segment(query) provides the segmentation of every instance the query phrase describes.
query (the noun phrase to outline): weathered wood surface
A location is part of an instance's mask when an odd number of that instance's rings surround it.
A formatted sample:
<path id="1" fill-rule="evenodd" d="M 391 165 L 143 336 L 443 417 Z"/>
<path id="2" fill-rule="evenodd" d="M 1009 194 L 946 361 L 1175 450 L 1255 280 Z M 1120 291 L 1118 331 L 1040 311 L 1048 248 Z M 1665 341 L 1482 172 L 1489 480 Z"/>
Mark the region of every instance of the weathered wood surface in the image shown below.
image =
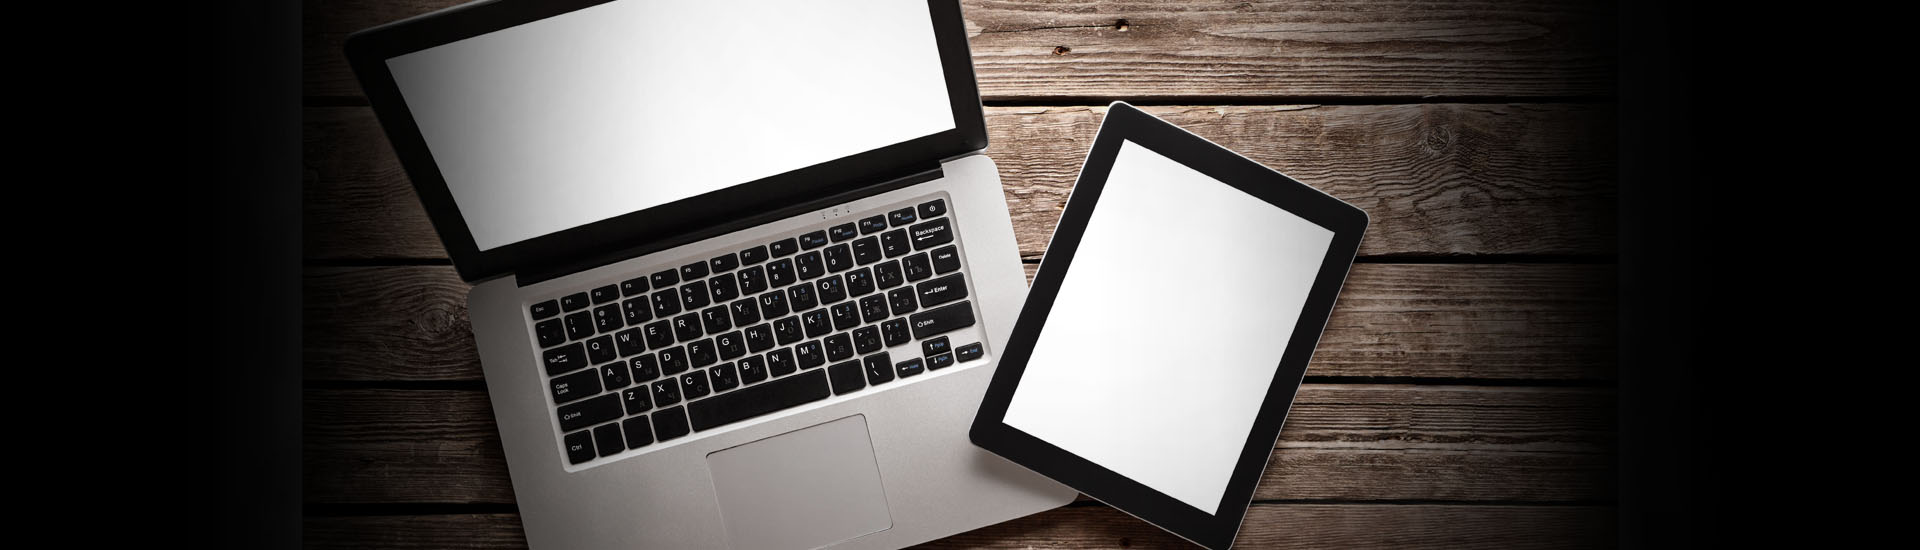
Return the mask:
<path id="1" fill-rule="evenodd" d="M 1525 264 L 1357 264 L 1349 277 L 1308 370 L 1308 376 L 1498 379 L 1611 379 L 1613 372 L 1615 316 L 1613 266 L 1603 265 Z M 306 283 L 306 377 L 311 380 L 478 380 L 482 378 L 465 306 L 468 287 L 448 266 L 390 266 L 370 267 L 309 268 Z"/>
<path id="2" fill-rule="evenodd" d="M 1565 388 L 1339 384 L 1308 384 L 1300 391 L 1254 499 L 1258 500 L 1588 502 L 1612 499 L 1613 390 L 1602 388 Z M 478 390 L 398 389 L 309 389 L 306 394 L 305 498 L 311 503 L 513 503 L 512 491 L 486 393 Z"/>
<path id="3" fill-rule="evenodd" d="M 1520 549 L 1575 548 L 1611 548 L 1614 544 L 1615 510 L 1607 506 L 1405 505 L 1257 503 L 1250 508 L 1235 546 L 1240 548 L 1435 547 Z M 414 516 L 310 517 L 304 523 L 308 549 L 410 548 L 512 549 L 526 546 L 517 513 Z M 1190 544 L 1135 518 L 1103 506 L 1068 506 L 932 542 L 920 548 L 1050 549 L 1057 548 L 1191 548 Z"/>
<path id="4" fill-rule="evenodd" d="M 1419 256 L 1491 254 L 1610 255 L 1614 252 L 1613 111 L 1610 106 L 1581 104 L 1420 104 L 1375 106 L 1164 106 L 1144 109 L 1366 210 L 1372 219 L 1360 253 L 1364 256 Z M 305 149 L 307 252 L 311 258 L 444 258 L 446 254 L 370 110 L 363 107 L 319 107 L 307 109 Z M 998 163 L 1023 258 L 1039 259 L 1103 117 L 1105 107 L 1005 107 L 986 110 L 991 144 L 986 153 Z"/>
<path id="5" fill-rule="evenodd" d="M 1329 0 L 1310 2 L 1124 2 L 964 0 L 963 5 L 978 86 L 986 101 L 1078 98 L 1261 97 L 1446 97 L 1603 96 L 1613 93 L 1614 56 L 1612 3 L 1592 0 L 1499 0 L 1400 2 Z M 352 97 L 363 95 L 340 50 L 347 33 L 461 3 L 457 0 L 356 0 L 306 3 L 304 60 L 307 96 Z"/>

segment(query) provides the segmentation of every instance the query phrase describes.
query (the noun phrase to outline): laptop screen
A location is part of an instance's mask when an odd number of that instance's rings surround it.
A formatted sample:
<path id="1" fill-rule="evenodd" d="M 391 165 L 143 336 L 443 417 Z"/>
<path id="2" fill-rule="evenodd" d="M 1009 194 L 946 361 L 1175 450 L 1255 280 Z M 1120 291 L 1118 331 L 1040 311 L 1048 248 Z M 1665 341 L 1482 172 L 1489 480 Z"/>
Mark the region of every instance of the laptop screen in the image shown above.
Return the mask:
<path id="1" fill-rule="evenodd" d="M 478 248 L 483 251 L 957 128 L 927 3 L 882 0 L 669 2 L 627 0 L 607 3 L 387 59 L 388 68 Z"/>

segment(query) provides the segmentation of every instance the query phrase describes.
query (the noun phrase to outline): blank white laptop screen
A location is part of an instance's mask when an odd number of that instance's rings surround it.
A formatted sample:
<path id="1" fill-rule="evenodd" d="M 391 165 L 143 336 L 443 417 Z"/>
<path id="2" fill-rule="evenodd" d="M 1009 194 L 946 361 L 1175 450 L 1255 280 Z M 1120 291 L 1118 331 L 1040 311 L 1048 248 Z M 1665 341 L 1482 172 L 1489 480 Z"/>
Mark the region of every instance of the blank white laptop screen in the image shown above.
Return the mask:
<path id="1" fill-rule="evenodd" d="M 927 3 L 891 0 L 661 2 L 647 0 L 612 2 L 388 59 L 388 67 L 480 251 L 486 250 L 956 128 Z"/>
<path id="2" fill-rule="evenodd" d="M 1218 514 L 1223 495 L 1335 233 L 1129 141 L 1124 140 L 1006 412 L 1004 423 L 1210 514 Z"/>

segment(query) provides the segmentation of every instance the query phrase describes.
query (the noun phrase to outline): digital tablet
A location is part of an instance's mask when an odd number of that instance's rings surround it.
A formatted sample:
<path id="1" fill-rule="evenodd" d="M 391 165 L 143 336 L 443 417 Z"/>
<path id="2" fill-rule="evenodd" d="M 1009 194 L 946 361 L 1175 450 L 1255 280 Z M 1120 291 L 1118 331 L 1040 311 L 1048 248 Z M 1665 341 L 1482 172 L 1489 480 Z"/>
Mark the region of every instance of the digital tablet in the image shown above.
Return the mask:
<path id="1" fill-rule="evenodd" d="M 1364 211 L 1118 101 L 1111 105 L 1080 173 L 970 433 L 975 444 L 1202 546 L 1227 549 L 1233 541 L 1369 221 Z"/>

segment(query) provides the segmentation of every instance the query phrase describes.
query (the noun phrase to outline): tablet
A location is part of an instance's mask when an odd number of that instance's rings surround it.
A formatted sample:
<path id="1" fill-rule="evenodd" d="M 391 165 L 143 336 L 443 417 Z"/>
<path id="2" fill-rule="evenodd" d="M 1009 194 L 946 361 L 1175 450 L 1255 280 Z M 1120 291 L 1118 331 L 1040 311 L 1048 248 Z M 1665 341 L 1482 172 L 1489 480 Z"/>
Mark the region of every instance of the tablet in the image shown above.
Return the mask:
<path id="1" fill-rule="evenodd" d="M 1062 215 L 970 433 L 975 444 L 1202 546 L 1223 549 L 1231 545 L 1369 221 L 1363 211 L 1118 101 L 1109 109 Z"/>

